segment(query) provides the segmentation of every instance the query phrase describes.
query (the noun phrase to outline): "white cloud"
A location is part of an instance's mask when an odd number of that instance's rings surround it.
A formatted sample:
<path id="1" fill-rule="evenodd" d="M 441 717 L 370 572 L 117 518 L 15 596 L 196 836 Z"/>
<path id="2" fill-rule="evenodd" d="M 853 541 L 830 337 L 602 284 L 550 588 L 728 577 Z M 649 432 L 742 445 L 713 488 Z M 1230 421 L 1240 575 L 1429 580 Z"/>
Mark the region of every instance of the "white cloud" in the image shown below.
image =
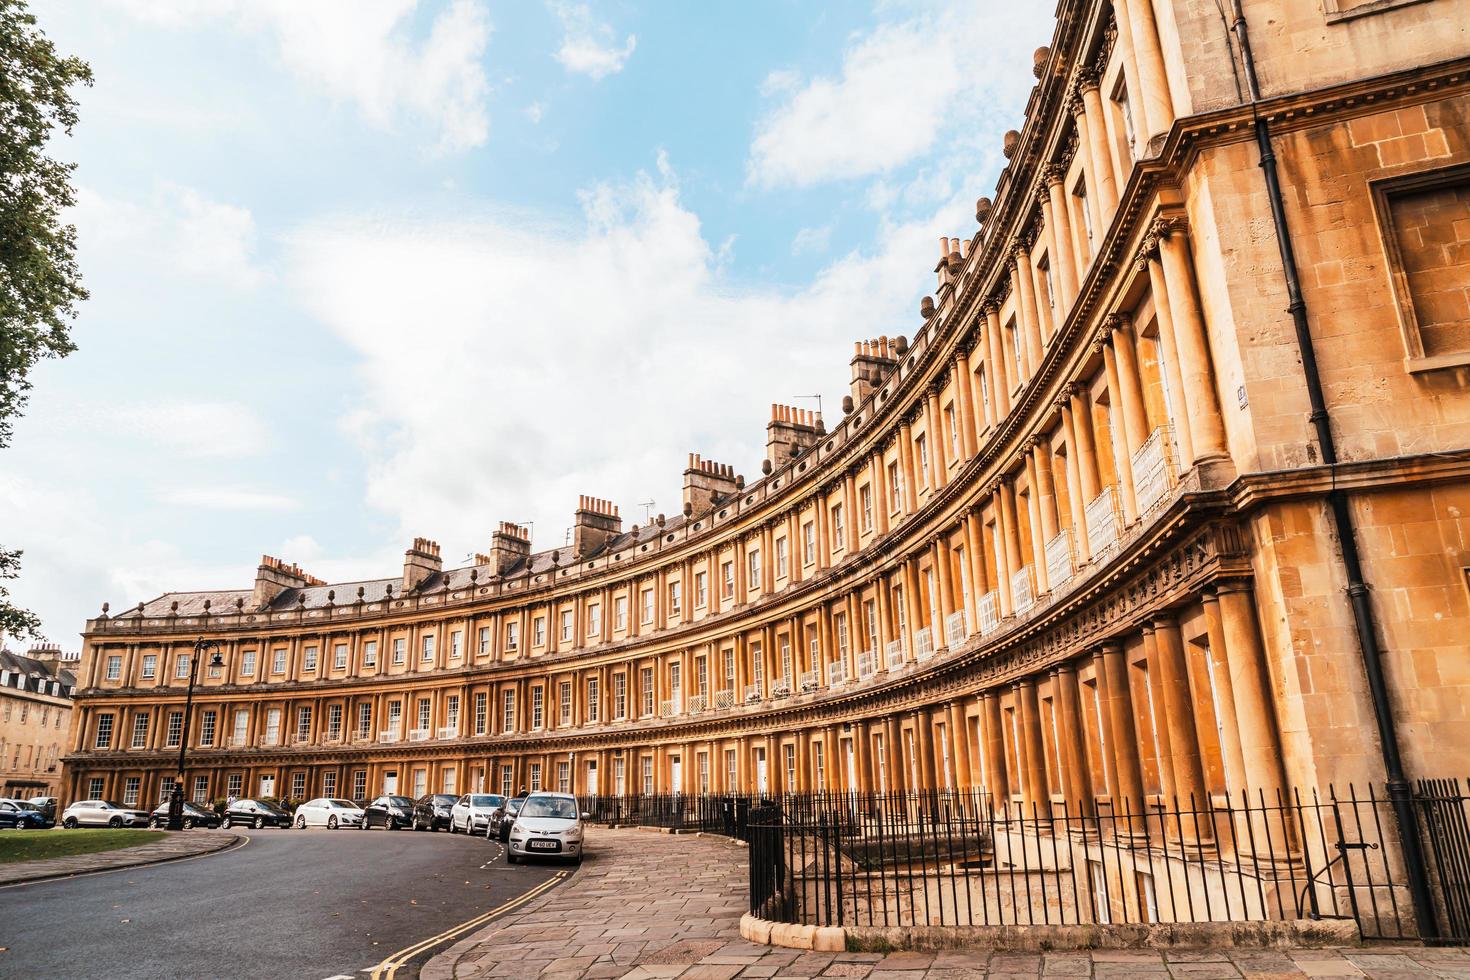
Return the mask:
<path id="1" fill-rule="evenodd" d="M 166 490 L 160 494 L 160 500 L 169 505 L 211 510 L 234 511 L 273 511 L 297 509 L 300 505 L 295 499 L 284 495 L 233 487 L 185 487 Z"/>
<path id="2" fill-rule="evenodd" d="M 78 189 L 77 204 L 70 216 L 78 228 L 84 262 L 93 249 L 105 250 L 159 267 L 237 290 L 254 289 L 263 277 L 254 260 L 257 236 L 253 215 L 247 208 L 212 200 L 194 188 L 161 181 L 146 200 L 140 202 L 107 198 L 87 186 Z"/>
<path id="3" fill-rule="evenodd" d="M 558 19 L 563 30 L 563 41 L 554 58 L 568 71 L 587 75 L 595 80 L 620 72 L 633 53 L 637 42 L 636 35 L 629 34 L 619 46 L 612 25 L 597 20 L 586 3 L 572 3 L 565 0 L 548 0 L 548 6 Z"/>
<path id="4" fill-rule="evenodd" d="M 297 297 L 357 355 L 358 389 L 372 394 L 347 409 L 341 426 L 365 456 L 367 502 L 397 520 L 400 534 L 434 536 L 450 555 L 485 548 L 497 520 L 535 521 L 537 547 L 559 546 L 578 494 L 591 493 L 621 502 L 630 523 L 640 515 L 635 503 L 653 496 L 659 512 L 677 514 L 684 454 L 697 450 L 755 479 L 763 456 L 769 403 L 820 389 L 835 401 L 848 385 L 846 351 L 852 339 L 905 332 L 918 323 L 917 305 L 937 235 L 953 232 L 974 200 L 970 186 L 920 221 L 884 228 L 878 253 L 840 256 L 799 293 L 736 287 L 721 276 L 719 252 L 705 240 L 697 216 L 682 205 L 673 173 L 596 186 L 582 194 L 582 220 L 558 222 L 495 213 L 436 220 L 397 215 L 345 218 L 306 227 L 286 245 Z"/>
<path id="5" fill-rule="evenodd" d="M 236 458 L 258 455 L 270 445 L 270 434 L 265 424 L 250 407 L 237 403 L 175 400 L 114 405 L 98 411 L 78 411 L 72 419 L 83 427 L 103 431 L 115 438 L 141 441 L 155 448 L 176 452 L 186 457 Z"/>
<path id="6" fill-rule="evenodd" d="M 271 36 L 281 62 L 299 77 L 322 88 L 330 97 L 352 103 L 370 123 L 388 130 L 406 116 L 429 125 L 438 131 L 436 150 L 448 152 L 483 145 L 489 133 L 488 83 L 482 60 L 493 29 L 482 5 L 474 0 L 451 0 L 432 16 L 425 37 L 415 36 L 419 0 L 119 0 L 123 7 L 141 19 L 173 27 L 188 27 L 205 20 L 224 19 Z"/>
<path id="7" fill-rule="evenodd" d="M 794 236 L 791 247 L 792 254 L 798 256 L 805 254 L 816 254 L 825 253 L 829 247 L 832 228 L 829 224 L 819 228 L 803 228 Z"/>
<path id="8" fill-rule="evenodd" d="M 826 181 L 887 173 L 930 152 L 945 139 L 973 140 L 978 121 L 999 109 L 1020 106 L 1031 83 L 1027 38 L 1039 45 L 1049 40 L 1053 20 L 1040 5 L 989 0 L 937 10 L 926 10 L 905 21 L 887 22 L 851 41 L 837 75 L 805 79 L 789 68 L 770 72 L 762 86 L 762 94 L 777 101 L 757 123 L 747 170 L 749 182 L 764 187 L 809 186 Z"/>
<path id="9" fill-rule="evenodd" d="M 544 115 L 544 106 L 538 101 L 527 105 L 523 111 L 525 116 L 534 124 L 539 124 Z"/>

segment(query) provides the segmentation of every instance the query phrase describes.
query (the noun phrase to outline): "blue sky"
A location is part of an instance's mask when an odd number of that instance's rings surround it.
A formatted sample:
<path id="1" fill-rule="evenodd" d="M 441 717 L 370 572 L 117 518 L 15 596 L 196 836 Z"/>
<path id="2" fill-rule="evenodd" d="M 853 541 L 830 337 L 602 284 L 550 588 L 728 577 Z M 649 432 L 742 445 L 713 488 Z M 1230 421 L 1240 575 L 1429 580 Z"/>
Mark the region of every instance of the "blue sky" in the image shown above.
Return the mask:
<path id="1" fill-rule="evenodd" d="M 974 198 L 994 188 L 1003 131 L 1021 126 L 1033 50 L 1051 37 L 1051 5 L 1006 3 L 672 3 L 461 0 L 55 0 L 34 4 L 44 30 L 95 69 L 76 135 L 57 151 L 79 162 L 77 224 L 89 300 L 75 326 L 79 352 L 34 372 L 35 394 L 0 468 L 0 542 L 27 552 L 15 598 L 42 615 L 49 638 L 74 649 L 84 618 L 168 591 L 249 585 L 262 552 L 295 561 L 325 579 L 394 575 L 413 536 L 436 538 L 451 562 L 486 547 L 498 520 L 533 522 L 536 547 L 561 545 L 578 493 L 618 501 L 627 523 L 680 509 L 681 469 L 690 450 L 758 476 L 770 403 L 819 392 L 829 418 L 839 411 L 854 339 L 913 333 L 943 235 L 972 234 Z"/>

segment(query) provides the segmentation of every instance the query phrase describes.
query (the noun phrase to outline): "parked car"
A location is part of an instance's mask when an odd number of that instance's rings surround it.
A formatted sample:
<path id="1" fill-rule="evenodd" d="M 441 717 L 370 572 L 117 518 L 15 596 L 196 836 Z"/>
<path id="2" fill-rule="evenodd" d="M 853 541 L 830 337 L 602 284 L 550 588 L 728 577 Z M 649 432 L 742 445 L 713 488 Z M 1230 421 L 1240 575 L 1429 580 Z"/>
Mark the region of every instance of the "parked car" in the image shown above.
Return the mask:
<path id="1" fill-rule="evenodd" d="M 29 800 L 30 805 L 44 814 L 48 821 L 54 823 L 56 819 L 58 802 L 57 798 L 52 796 L 38 796 Z"/>
<path id="2" fill-rule="evenodd" d="M 517 796 L 505 800 L 501 806 L 495 810 L 487 827 L 487 838 L 497 838 L 502 842 L 508 841 L 510 829 L 526 798 L 525 796 Z"/>
<path id="3" fill-rule="evenodd" d="M 504 803 L 505 797 L 497 794 L 467 794 L 459 798 L 451 809 L 450 833 L 463 831 L 468 834 L 482 833 L 488 826 L 495 810 Z"/>
<path id="4" fill-rule="evenodd" d="M 287 829 L 292 825 L 291 815 L 278 807 L 265 801 L 247 798 L 239 800 L 227 808 L 223 815 L 222 826 L 227 829 L 233 826 L 251 827 L 257 829 L 272 827 Z"/>
<path id="5" fill-rule="evenodd" d="M 413 819 L 414 801 L 404 796 L 386 795 L 377 798 L 364 808 L 364 818 L 360 826 L 364 829 L 370 829 L 374 826 L 382 826 L 389 830 L 397 830 L 411 825 Z"/>
<path id="6" fill-rule="evenodd" d="M 31 829 L 44 829 L 53 826 L 53 821 L 47 819 L 43 813 L 24 801 L 12 799 L 0 799 L 0 828 Z"/>
<path id="7" fill-rule="evenodd" d="M 429 794 L 415 801 L 411 823 L 414 830 L 427 830 L 434 831 L 442 828 L 449 828 L 451 823 L 451 809 L 455 804 L 457 798 L 450 794 Z"/>
<path id="8" fill-rule="evenodd" d="M 511 865 L 528 858 L 545 856 L 570 858 L 580 864 L 582 860 L 584 827 L 582 822 L 590 815 L 580 812 L 575 796 L 562 793 L 534 793 L 526 798 L 509 831 L 507 859 Z"/>
<path id="9" fill-rule="evenodd" d="M 218 828 L 223 820 L 217 812 L 184 800 L 182 815 L 184 829 L 199 827 L 211 829 Z M 169 801 L 165 800 L 151 813 L 149 825 L 157 829 L 166 828 L 169 817 Z"/>
<path id="10" fill-rule="evenodd" d="M 150 815 L 147 811 L 129 807 L 125 807 L 110 801 L 94 799 L 75 802 L 63 811 L 62 826 L 71 829 L 83 826 L 93 826 L 124 827 L 145 826 L 148 822 Z"/>
<path id="11" fill-rule="evenodd" d="M 351 801 L 327 798 L 318 798 L 304 803 L 297 808 L 295 825 L 299 830 L 311 826 L 323 826 L 333 830 L 343 827 L 361 827 L 364 817 L 364 811 Z"/>

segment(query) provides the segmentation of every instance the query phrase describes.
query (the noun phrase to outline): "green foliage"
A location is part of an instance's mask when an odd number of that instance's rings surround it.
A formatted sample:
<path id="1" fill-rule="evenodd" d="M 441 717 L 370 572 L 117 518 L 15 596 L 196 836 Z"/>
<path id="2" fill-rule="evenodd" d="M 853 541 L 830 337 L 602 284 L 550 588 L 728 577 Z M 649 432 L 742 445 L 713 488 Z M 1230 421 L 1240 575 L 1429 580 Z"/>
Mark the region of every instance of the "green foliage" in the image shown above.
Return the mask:
<path id="1" fill-rule="evenodd" d="M 86 298 L 75 259 L 75 227 L 62 221 L 63 212 L 75 202 L 70 180 L 76 164 L 59 162 L 45 152 L 56 129 L 69 135 L 77 120 L 76 103 L 69 90 L 78 83 L 91 85 L 92 71 L 81 59 L 60 57 L 21 0 L 0 0 L 0 447 L 7 445 L 12 434 L 12 419 L 22 411 L 30 389 L 29 371 L 41 358 L 65 356 L 75 349 L 69 333 L 77 302 Z M 0 585 L 0 632 L 19 636 L 36 636 L 40 621 L 32 614 L 8 603 L 8 590 Z M 18 574 L 20 551 L 0 551 L 0 579 L 12 579 Z"/>

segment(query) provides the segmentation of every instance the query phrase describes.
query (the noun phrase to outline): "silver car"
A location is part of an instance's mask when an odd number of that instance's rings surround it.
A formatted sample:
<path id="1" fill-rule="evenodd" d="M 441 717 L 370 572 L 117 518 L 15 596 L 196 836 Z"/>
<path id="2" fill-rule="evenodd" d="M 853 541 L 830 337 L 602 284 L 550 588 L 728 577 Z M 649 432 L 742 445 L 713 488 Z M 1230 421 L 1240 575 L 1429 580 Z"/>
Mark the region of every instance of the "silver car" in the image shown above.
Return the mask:
<path id="1" fill-rule="evenodd" d="M 588 814 L 579 812 L 576 798 L 570 794 L 541 792 L 532 794 L 526 798 L 509 831 L 507 858 L 509 863 L 515 864 L 526 858 L 539 857 L 553 857 L 570 858 L 580 865 L 584 850 L 584 820 L 590 818 Z"/>
<path id="2" fill-rule="evenodd" d="M 330 798 L 317 798 L 300 805 L 295 812 L 295 826 L 299 829 L 304 829 L 310 826 L 322 826 L 334 830 L 340 827 L 359 827 L 364 817 L 364 811 L 350 801 Z"/>
<path id="3" fill-rule="evenodd" d="M 124 807 L 110 801 L 93 799 L 76 802 L 67 807 L 63 814 L 61 822 L 64 828 L 74 828 L 82 826 L 132 827 L 149 825 L 150 813 L 140 809 Z"/>

